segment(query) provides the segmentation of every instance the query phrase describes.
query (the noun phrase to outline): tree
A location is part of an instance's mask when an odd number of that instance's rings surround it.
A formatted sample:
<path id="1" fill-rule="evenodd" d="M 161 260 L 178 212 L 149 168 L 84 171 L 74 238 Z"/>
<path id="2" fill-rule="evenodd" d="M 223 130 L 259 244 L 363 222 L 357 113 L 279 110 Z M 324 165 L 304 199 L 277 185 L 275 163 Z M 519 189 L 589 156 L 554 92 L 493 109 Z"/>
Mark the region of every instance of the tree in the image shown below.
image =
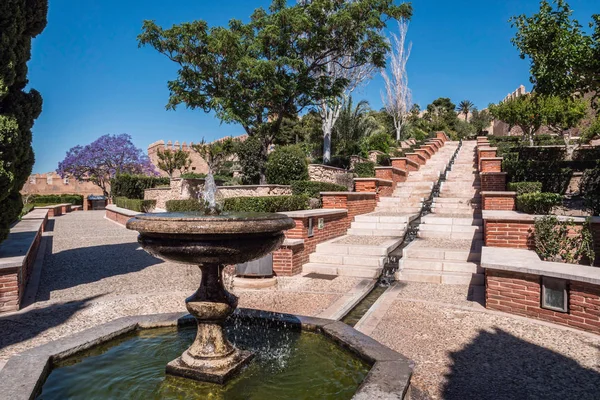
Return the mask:
<path id="1" fill-rule="evenodd" d="M 157 167 L 162 170 L 166 172 L 171 179 L 175 170 L 182 172 L 188 169 L 191 163 L 188 153 L 180 149 L 176 150 L 167 149 L 163 151 L 159 149 L 157 152 L 157 156 L 159 160 Z"/>
<path id="2" fill-rule="evenodd" d="M 432 130 L 441 130 L 454 129 L 456 122 L 458 119 L 455 111 L 456 105 L 448 98 L 438 98 L 428 105 L 424 118 L 430 122 Z"/>
<path id="3" fill-rule="evenodd" d="M 261 8 L 255 10 L 248 23 L 232 19 L 227 27 L 209 27 L 206 21 L 201 20 L 174 26 L 165 30 L 152 21 L 144 21 L 142 33 L 138 37 L 140 46 L 149 45 L 180 66 L 177 79 L 169 82 L 170 96 L 167 108 L 172 109 L 183 103 L 189 108 L 212 112 L 224 123 L 240 123 L 249 136 L 258 138 L 261 145 L 260 156 L 266 161 L 269 147 L 277 137 L 284 117 L 302 114 L 302 110 L 323 100 L 339 97 L 349 85 L 348 78 L 332 77 L 325 74 L 329 62 L 351 55 L 354 63 L 347 68 L 371 64 L 379 68 L 385 66 L 385 57 L 389 46 L 382 31 L 388 20 L 409 16 L 412 10 L 410 4 L 394 5 L 392 0 L 357 0 L 349 2 L 337 0 L 316 0 L 288 6 L 286 0 L 273 0 L 268 11 Z M 260 171 L 261 182 L 265 181 L 263 164 Z"/>
<path id="4" fill-rule="evenodd" d="M 34 153 L 31 145 L 32 137 L 31 130 L 35 120 L 42 111 L 42 97 L 36 89 L 25 90 L 28 83 L 27 75 L 28 71 L 27 64 L 31 54 L 31 40 L 45 29 L 48 5 L 47 0 L 2 0 L 0 4 L 0 172 L 0 241 L 5 239 L 9 231 L 9 225 L 17 219 L 23 207 L 20 191 L 31 173 L 34 162 Z"/>
<path id="5" fill-rule="evenodd" d="M 131 142 L 131 138 L 128 134 L 110 135 L 106 134 L 86 146 L 76 146 L 67 151 L 65 159 L 59 163 L 57 171 L 61 177 L 72 177 L 78 180 L 88 179 L 101 188 L 105 196 L 109 196 L 109 189 L 110 179 L 119 174 L 134 174 L 157 175 L 157 172 L 147 156 Z"/>
<path id="6" fill-rule="evenodd" d="M 399 35 L 392 34 L 392 46 L 390 67 L 391 77 L 382 69 L 382 74 L 385 84 L 386 94 L 383 100 L 386 109 L 393 119 L 396 136 L 396 140 L 401 140 L 402 131 L 404 126 L 408 123 L 408 114 L 410 113 L 412 105 L 412 95 L 408 85 L 408 77 L 406 67 L 410 54 L 412 42 L 405 49 L 405 43 L 408 26 L 408 22 L 404 19 L 398 22 L 399 31 Z"/>
<path id="7" fill-rule="evenodd" d="M 207 163 L 209 170 L 209 174 L 213 174 L 221 167 L 222 163 L 234 153 L 235 149 L 235 142 L 231 137 L 227 137 L 207 144 L 203 138 L 201 142 L 192 145 L 192 149 L 200 155 Z"/>
<path id="8" fill-rule="evenodd" d="M 586 105 L 585 101 L 577 99 L 565 99 L 558 96 L 544 96 L 534 93 L 507 100 L 496 105 L 490 103 L 489 110 L 493 117 L 509 124 L 510 129 L 515 126 L 520 127 L 525 138 L 532 147 L 534 143 L 533 138 L 536 132 L 544 125 L 555 131 L 568 136 L 567 130 L 577 125 L 585 116 L 586 110 Z M 565 139 L 568 146 L 570 137 Z"/>
<path id="9" fill-rule="evenodd" d="M 575 94 L 582 95 L 591 92 L 595 93 L 592 103 L 596 105 L 595 100 L 600 93 L 600 15 L 593 15 L 590 25 L 593 30 L 591 35 L 587 34 L 577 20 L 572 18 L 572 11 L 566 1 L 562 0 L 554 1 L 556 8 L 546 0 L 541 0 L 539 12 L 529 17 L 522 15 L 511 18 L 512 26 L 518 28 L 512 43 L 519 49 L 521 59 L 530 59 L 530 80 L 534 87 L 534 91 L 542 95 L 556 95 L 564 98 L 568 98 Z"/>
<path id="10" fill-rule="evenodd" d="M 248 137 L 248 139 L 237 143 L 235 147 L 235 152 L 238 158 L 243 173 L 242 178 L 242 182 L 245 184 L 259 184 L 261 176 L 261 171 L 264 171 L 266 167 L 266 161 L 261 154 L 262 144 L 259 138 L 255 137 Z"/>
<path id="11" fill-rule="evenodd" d="M 468 122 L 468 117 L 471 112 L 474 108 L 474 103 L 468 100 L 464 100 L 459 103 L 459 104 L 456 109 L 457 110 L 459 114 L 464 114 L 465 118 L 464 122 Z"/>
<path id="12" fill-rule="evenodd" d="M 359 101 L 355 107 L 351 96 L 345 103 L 341 111 L 333 131 L 333 135 L 335 139 L 334 145 L 335 155 L 348 156 L 363 154 L 361 144 L 365 137 L 369 136 L 377 131 L 380 126 L 374 118 L 370 114 L 369 103 L 365 100 Z"/>
<path id="13" fill-rule="evenodd" d="M 493 119 L 493 118 L 487 110 L 480 111 L 475 108 L 472 112 L 472 116 L 470 122 L 474 128 L 476 135 L 481 135 L 490 125 Z"/>

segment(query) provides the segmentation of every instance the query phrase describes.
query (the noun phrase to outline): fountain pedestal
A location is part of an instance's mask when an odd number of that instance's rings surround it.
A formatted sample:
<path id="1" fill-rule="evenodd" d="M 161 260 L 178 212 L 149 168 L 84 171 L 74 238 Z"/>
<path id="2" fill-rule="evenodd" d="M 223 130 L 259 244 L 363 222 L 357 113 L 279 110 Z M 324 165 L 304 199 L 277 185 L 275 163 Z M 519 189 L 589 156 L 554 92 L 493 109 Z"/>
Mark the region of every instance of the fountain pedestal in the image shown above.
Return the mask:
<path id="1" fill-rule="evenodd" d="M 200 288 L 191 296 L 186 299 L 186 307 L 189 313 L 196 318 L 198 325 L 198 331 L 194 342 L 181 356 L 167 364 L 166 371 L 169 374 L 207 382 L 222 384 L 249 362 L 253 357 L 253 353 L 235 348 L 227 339 L 223 330 L 223 325 L 225 321 L 234 311 L 237 307 L 238 298 L 224 288 L 222 277 L 223 266 L 216 264 L 200 265 L 202 273 Z"/>

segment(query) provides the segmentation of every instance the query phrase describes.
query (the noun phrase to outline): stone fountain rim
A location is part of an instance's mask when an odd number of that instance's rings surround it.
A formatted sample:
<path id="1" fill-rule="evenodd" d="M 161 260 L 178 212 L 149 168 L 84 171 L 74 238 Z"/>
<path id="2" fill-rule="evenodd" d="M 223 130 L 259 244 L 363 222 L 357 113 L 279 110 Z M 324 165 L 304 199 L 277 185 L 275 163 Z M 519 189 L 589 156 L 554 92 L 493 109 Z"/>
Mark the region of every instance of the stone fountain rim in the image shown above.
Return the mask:
<path id="1" fill-rule="evenodd" d="M 52 363 L 135 330 L 188 325 L 197 323 L 188 313 L 164 313 L 123 317 L 112 321 L 36 347 L 12 356 L 0 372 L 0 393 L 14 400 L 30 400 L 37 396 L 52 368 Z M 391 398 L 402 399 L 409 393 L 410 381 L 414 367 L 414 363 L 399 353 L 378 342 L 372 338 L 339 321 L 291 314 L 283 314 L 251 309 L 240 308 L 234 314 L 236 318 L 256 321 L 261 320 L 277 324 L 284 324 L 285 328 L 321 333 L 341 346 L 346 348 L 372 366 L 370 370 L 353 397 L 354 400 Z"/>
<path id="2" fill-rule="evenodd" d="M 127 229 L 136 230 L 142 234 L 146 233 L 153 234 L 188 234 L 209 235 L 252 234 L 275 234 L 295 227 L 295 222 L 286 215 L 274 213 L 235 213 L 212 216 L 197 212 L 176 213 L 151 213 L 137 215 L 127 221 L 126 225 Z"/>

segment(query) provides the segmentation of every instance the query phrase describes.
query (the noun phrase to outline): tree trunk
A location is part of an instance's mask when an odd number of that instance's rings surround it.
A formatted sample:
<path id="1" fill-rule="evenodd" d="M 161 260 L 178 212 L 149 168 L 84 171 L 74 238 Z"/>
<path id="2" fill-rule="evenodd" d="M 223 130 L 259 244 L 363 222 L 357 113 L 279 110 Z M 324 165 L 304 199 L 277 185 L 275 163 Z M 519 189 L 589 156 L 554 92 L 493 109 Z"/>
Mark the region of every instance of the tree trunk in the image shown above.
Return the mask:
<path id="1" fill-rule="evenodd" d="M 331 128 L 328 128 L 324 133 L 323 155 L 323 164 L 329 164 L 331 160 Z"/>
<path id="2" fill-rule="evenodd" d="M 268 157 L 268 151 L 270 144 L 268 141 L 264 140 L 262 142 L 261 151 L 261 155 L 263 159 L 263 162 L 260 169 L 260 175 L 259 173 L 260 178 L 259 183 L 261 185 L 265 185 L 267 184 L 266 173 L 265 175 L 266 168 L 266 164 Z"/>

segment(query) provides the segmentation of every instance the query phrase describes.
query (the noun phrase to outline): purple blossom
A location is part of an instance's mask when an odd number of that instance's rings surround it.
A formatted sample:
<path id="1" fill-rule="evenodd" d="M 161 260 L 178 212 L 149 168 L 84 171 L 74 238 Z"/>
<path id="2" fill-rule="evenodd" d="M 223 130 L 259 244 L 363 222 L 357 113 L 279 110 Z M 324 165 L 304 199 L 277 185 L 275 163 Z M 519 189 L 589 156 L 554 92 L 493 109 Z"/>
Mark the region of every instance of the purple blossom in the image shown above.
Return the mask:
<path id="1" fill-rule="evenodd" d="M 111 178 L 118 174 L 140 174 L 158 176 L 159 174 L 147 155 L 132 143 L 130 135 L 126 134 L 106 135 L 102 136 L 92 143 L 85 146 L 76 146 L 67 151 L 66 157 L 58 166 L 57 173 L 62 177 L 71 176 L 79 180 L 86 178 L 101 187 L 105 195 L 108 195 L 108 187 Z"/>

